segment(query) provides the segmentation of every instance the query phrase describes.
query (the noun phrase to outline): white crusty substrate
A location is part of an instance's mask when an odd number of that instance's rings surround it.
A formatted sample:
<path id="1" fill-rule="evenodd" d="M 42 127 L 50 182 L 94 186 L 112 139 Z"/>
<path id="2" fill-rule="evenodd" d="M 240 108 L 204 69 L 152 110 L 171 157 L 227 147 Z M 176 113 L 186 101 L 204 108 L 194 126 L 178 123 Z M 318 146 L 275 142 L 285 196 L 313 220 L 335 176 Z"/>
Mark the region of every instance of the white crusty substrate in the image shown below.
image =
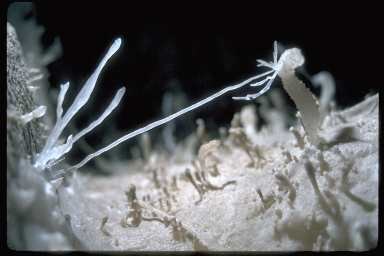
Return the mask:
<path id="1" fill-rule="evenodd" d="M 367 250 L 376 246 L 378 234 L 378 95 L 373 95 L 354 107 L 341 111 L 334 111 L 325 116 L 319 135 L 321 143 L 317 148 L 310 144 L 300 123 L 291 129 L 285 129 L 276 118 L 257 132 L 247 120 L 256 120 L 249 106 L 243 109 L 240 122 L 233 122 L 227 138 L 211 141 L 201 146 L 196 157 L 188 158 L 189 148 L 180 146 L 175 156 L 169 157 L 153 151 L 148 161 L 120 163 L 111 166 L 117 174 L 108 178 L 91 176 L 77 173 L 70 187 L 59 186 L 61 208 L 83 248 L 94 250 L 217 250 L 221 251 L 230 250 L 282 251 L 291 250 Z"/>

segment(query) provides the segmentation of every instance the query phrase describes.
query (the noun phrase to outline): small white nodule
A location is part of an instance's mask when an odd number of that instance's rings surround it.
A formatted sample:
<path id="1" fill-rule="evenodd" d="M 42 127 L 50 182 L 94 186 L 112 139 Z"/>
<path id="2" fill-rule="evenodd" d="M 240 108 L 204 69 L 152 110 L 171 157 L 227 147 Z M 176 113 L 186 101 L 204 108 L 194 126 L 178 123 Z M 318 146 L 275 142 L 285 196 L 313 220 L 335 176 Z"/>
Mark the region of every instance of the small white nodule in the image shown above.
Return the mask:
<path id="1" fill-rule="evenodd" d="M 25 125 L 26 124 L 33 120 L 41 117 L 45 115 L 47 108 L 47 107 L 42 105 L 37 108 L 29 113 L 25 114 L 21 116 L 20 117 L 21 122 Z"/>

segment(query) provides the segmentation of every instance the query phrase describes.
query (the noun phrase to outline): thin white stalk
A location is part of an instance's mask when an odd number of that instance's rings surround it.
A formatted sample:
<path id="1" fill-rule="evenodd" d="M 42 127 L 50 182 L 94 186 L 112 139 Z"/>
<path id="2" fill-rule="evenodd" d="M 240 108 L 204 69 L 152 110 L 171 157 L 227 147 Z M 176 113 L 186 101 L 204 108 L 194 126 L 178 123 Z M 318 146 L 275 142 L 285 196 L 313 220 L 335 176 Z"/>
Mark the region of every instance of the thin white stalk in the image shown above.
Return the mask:
<path id="1" fill-rule="evenodd" d="M 57 121 L 55 122 L 58 122 L 62 117 L 63 110 L 62 105 L 64 101 L 65 96 L 69 87 L 69 82 L 66 82 L 66 83 L 60 86 L 60 91 L 58 96 L 57 105 L 56 116 L 57 114 Z"/>
<path id="2" fill-rule="evenodd" d="M 207 103 L 227 93 L 238 89 L 248 84 L 252 81 L 267 75 L 271 73 L 271 71 L 268 71 L 261 74 L 252 77 L 238 84 L 231 86 L 229 86 L 219 91 L 204 99 L 193 104 L 192 105 L 164 118 L 149 124 L 143 127 L 125 135 L 122 137 L 116 140 L 107 146 L 89 155 L 79 163 L 69 168 L 69 170 L 78 169 L 85 165 L 87 163 L 94 158 L 107 151 L 115 147 L 121 143 L 141 134 L 153 129 L 166 123 L 197 108 L 198 108 Z"/>
<path id="3" fill-rule="evenodd" d="M 109 116 L 114 109 L 118 106 L 125 92 L 125 88 L 123 87 L 118 90 L 113 99 L 107 108 L 99 118 L 91 123 L 89 126 L 85 128 L 76 135 L 75 136 L 72 141 L 72 143 L 74 143 L 79 139 L 91 131 L 96 127 L 103 122 L 105 118 Z"/>

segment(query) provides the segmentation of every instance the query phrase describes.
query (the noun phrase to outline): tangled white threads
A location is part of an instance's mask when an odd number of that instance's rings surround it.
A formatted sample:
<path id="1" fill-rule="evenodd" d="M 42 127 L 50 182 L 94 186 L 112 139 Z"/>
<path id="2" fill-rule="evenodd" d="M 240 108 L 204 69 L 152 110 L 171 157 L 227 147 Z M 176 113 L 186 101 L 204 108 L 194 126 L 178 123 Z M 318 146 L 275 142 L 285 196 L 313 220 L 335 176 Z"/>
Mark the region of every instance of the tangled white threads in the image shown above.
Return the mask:
<path id="1" fill-rule="evenodd" d="M 250 84 L 251 87 L 259 87 L 265 85 L 258 93 L 253 94 L 249 94 L 245 96 L 235 97 L 231 97 L 235 100 L 252 100 L 262 95 L 269 90 L 280 69 L 282 66 L 282 62 L 280 59 L 278 62 L 278 54 L 277 43 L 278 42 L 274 41 L 273 62 L 267 62 L 263 60 L 259 59 L 256 61 L 260 64 L 256 65 L 259 67 L 266 67 L 272 70 L 270 70 L 262 74 L 259 78 L 265 77 L 264 78 L 264 79 L 260 81 Z"/>

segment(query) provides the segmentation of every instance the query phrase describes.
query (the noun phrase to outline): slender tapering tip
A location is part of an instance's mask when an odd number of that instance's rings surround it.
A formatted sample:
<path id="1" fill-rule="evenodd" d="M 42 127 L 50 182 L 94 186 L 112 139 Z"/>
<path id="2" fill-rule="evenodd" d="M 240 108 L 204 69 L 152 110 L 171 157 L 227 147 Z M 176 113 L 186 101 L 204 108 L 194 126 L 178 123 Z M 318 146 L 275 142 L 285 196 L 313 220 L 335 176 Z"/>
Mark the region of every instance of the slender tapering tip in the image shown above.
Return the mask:
<path id="1" fill-rule="evenodd" d="M 114 46 L 115 44 L 117 48 L 120 48 L 122 40 L 120 37 L 116 39 L 115 40 L 113 44 Z"/>
<path id="2" fill-rule="evenodd" d="M 121 38 L 117 38 L 113 43 L 108 51 L 108 53 L 106 55 L 107 59 L 108 59 L 118 51 L 120 47 L 122 42 Z"/>

